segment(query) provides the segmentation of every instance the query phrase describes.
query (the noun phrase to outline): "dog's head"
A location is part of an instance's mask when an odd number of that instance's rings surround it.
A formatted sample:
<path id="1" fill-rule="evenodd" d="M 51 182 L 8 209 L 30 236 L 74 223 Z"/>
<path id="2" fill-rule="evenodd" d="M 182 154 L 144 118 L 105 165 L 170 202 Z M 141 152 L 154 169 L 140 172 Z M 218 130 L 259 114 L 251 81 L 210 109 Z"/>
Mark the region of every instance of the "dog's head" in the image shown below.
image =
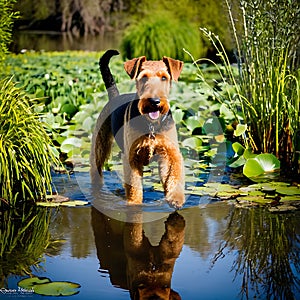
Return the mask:
<path id="1" fill-rule="evenodd" d="M 139 102 L 138 107 L 140 114 L 148 116 L 150 120 L 155 120 L 159 119 L 161 115 L 167 114 L 170 108 L 168 98 L 172 80 L 177 81 L 182 70 L 184 62 L 167 57 L 164 57 L 159 61 L 147 61 L 145 55 L 125 62 L 124 67 L 126 71 L 131 78 L 136 80 L 137 93 L 139 97 Z"/>

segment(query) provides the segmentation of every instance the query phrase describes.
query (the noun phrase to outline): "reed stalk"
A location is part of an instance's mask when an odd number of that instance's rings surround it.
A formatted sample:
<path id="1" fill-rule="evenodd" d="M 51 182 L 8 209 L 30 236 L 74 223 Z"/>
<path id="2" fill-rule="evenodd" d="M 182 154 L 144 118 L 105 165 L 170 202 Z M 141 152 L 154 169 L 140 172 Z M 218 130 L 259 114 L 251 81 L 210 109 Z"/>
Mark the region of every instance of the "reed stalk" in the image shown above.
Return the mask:
<path id="1" fill-rule="evenodd" d="M 289 168 L 294 164 L 296 153 L 296 146 L 300 142 L 295 138 L 299 135 L 300 125 L 300 108 L 299 103 L 300 97 L 299 84 L 300 80 L 299 63 L 299 44 L 300 28 L 298 24 L 300 13 L 300 6 L 297 0 L 261 1 L 251 0 L 247 1 L 239 0 L 240 11 L 238 20 L 235 18 L 231 3 L 225 0 L 236 46 L 239 72 L 238 78 L 236 79 L 227 55 L 222 43 L 218 37 L 206 29 L 202 29 L 205 35 L 213 44 L 225 68 L 224 82 L 228 83 L 234 86 L 237 95 L 220 100 L 228 105 L 234 112 L 241 111 L 240 117 L 248 127 L 245 143 L 249 145 L 257 153 L 273 153 Z M 238 30 L 240 23 L 237 22 L 242 22 L 242 30 Z M 238 123 L 242 121 L 236 117 Z"/>

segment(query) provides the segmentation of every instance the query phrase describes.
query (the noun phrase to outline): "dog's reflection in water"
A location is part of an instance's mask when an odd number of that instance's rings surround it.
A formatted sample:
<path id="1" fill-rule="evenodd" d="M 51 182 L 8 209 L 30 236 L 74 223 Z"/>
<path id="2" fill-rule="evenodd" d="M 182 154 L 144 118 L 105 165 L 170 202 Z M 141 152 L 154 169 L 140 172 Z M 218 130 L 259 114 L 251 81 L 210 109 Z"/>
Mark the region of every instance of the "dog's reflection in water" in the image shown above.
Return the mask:
<path id="1" fill-rule="evenodd" d="M 132 299 L 169 299 L 181 299 L 178 293 L 171 289 L 171 280 L 175 261 L 181 252 L 184 240 L 185 219 L 176 212 L 170 214 L 165 222 L 165 231 L 158 245 L 153 247 L 143 231 L 143 223 L 126 223 L 112 219 L 103 214 L 96 209 L 92 207 L 92 222 L 97 250 L 97 254 L 100 262 L 101 268 L 109 271 L 111 281 L 113 285 L 129 290 Z"/>

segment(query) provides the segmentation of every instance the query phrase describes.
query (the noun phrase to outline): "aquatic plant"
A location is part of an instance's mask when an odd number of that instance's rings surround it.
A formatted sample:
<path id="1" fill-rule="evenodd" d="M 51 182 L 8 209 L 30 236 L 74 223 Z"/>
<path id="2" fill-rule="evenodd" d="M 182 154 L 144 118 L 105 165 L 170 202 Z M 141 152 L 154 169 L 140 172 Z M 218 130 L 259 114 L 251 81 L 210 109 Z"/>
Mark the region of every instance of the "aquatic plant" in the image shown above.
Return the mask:
<path id="1" fill-rule="evenodd" d="M 295 166 L 298 160 L 296 151 L 299 151 L 299 133 L 300 125 L 299 112 L 300 108 L 299 71 L 299 58 L 297 51 L 299 44 L 299 28 L 297 20 L 300 13 L 300 8 L 297 0 L 283 1 L 240 1 L 240 7 L 242 14 L 241 18 L 243 25 L 241 36 L 239 37 L 237 27 L 238 25 L 234 19 L 230 4 L 226 1 L 236 44 L 239 74 L 234 74 L 230 61 L 219 37 L 208 30 L 202 29 L 203 33 L 213 44 L 223 64 L 223 69 L 219 71 L 222 76 L 222 82 L 218 85 L 228 86 L 228 92 L 226 97 L 220 96 L 216 87 L 212 87 L 213 92 L 222 104 L 226 105 L 227 109 L 232 111 L 236 123 L 248 124 L 243 141 L 247 148 L 252 148 L 255 153 L 272 153 L 283 162 L 286 167 Z M 233 94 L 229 89 L 233 86 L 235 90 Z M 205 77 L 200 72 L 201 79 Z"/>
<path id="2" fill-rule="evenodd" d="M 1 38 L 0 43 L 0 62 L 3 60 L 5 55 L 8 51 L 8 47 L 10 42 L 11 42 L 11 38 L 12 32 L 11 32 L 14 19 L 18 18 L 18 13 L 14 12 L 13 11 L 13 7 L 16 0 L 0 0 L 0 12 L 1 10 L 0 19 L 0 34 Z"/>
<path id="3" fill-rule="evenodd" d="M 121 45 L 123 55 L 127 58 L 132 58 L 144 55 L 150 60 L 160 60 L 163 56 L 167 56 L 186 61 L 191 59 L 183 50 L 184 46 L 189 49 L 196 55 L 199 56 L 203 54 L 200 36 L 197 26 L 193 25 L 187 20 L 178 19 L 175 15 L 168 13 L 163 14 L 158 12 L 158 13 L 147 16 L 137 22 L 132 24 L 126 31 L 123 39 Z"/>
<path id="4" fill-rule="evenodd" d="M 72 282 L 66 281 L 51 281 L 49 278 L 45 277 L 30 277 L 21 280 L 18 282 L 18 286 L 23 289 L 28 290 L 32 290 L 37 294 L 47 296 L 69 296 L 74 295 L 79 293 L 80 284 Z"/>
<path id="5" fill-rule="evenodd" d="M 60 164 L 53 147 L 51 140 L 47 133 L 43 123 L 39 120 L 39 116 L 34 111 L 32 107 L 33 101 L 28 99 L 22 89 L 16 87 L 11 79 L 5 79 L 0 82 L 0 180 L 1 184 L 0 191 L 0 200 L 14 207 L 21 201 L 45 199 L 47 192 L 52 192 L 51 181 L 51 163 Z"/>

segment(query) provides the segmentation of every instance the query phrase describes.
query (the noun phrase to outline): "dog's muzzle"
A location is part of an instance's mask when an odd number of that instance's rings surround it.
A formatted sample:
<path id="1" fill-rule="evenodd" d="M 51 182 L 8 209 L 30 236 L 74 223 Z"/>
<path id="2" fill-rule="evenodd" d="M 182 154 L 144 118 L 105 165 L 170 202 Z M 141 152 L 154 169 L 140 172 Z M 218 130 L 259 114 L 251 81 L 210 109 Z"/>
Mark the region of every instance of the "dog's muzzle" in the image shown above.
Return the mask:
<path id="1" fill-rule="evenodd" d="M 155 120 L 159 118 L 160 114 L 159 107 L 160 103 L 160 99 L 158 98 L 149 98 L 148 100 L 151 105 L 151 106 L 153 110 L 154 111 L 149 112 L 149 117 L 153 120 Z"/>

